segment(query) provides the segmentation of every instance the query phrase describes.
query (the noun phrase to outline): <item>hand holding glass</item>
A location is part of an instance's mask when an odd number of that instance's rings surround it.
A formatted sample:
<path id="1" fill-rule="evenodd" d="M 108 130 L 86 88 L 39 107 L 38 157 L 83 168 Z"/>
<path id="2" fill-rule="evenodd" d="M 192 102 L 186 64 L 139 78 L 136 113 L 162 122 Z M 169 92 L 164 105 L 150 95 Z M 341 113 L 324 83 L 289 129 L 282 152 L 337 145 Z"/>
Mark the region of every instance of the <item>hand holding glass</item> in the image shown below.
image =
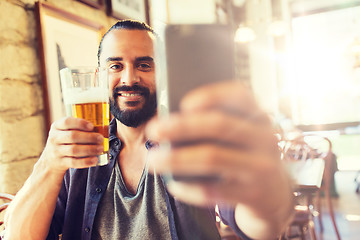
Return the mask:
<path id="1" fill-rule="evenodd" d="M 110 120 L 109 103 L 108 72 L 106 68 L 88 67 L 81 67 L 79 68 L 65 68 L 60 71 L 62 90 L 62 94 L 65 106 L 67 116 L 86 119 L 94 125 L 94 131 L 100 133 L 104 136 L 104 152 L 98 156 L 98 165 L 101 166 L 109 163 L 108 157 L 109 141 L 109 118 Z"/>

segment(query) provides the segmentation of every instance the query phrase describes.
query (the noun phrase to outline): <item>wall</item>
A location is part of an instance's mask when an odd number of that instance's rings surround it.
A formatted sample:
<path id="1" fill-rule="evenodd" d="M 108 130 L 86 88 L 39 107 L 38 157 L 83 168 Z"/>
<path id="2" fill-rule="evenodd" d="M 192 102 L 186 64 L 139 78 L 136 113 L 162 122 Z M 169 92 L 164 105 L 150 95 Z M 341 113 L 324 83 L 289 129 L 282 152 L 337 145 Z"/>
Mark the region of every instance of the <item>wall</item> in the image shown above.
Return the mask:
<path id="1" fill-rule="evenodd" d="M 44 119 L 44 111 L 42 87 L 42 80 L 40 76 L 40 64 L 38 46 L 38 37 L 36 33 L 36 24 L 34 8 L 35 0 L 0 0 L 0 51 L 1 55 L 0 62 L 0 192 L 5 192 L 15 194 L 23 184 L 25 180 L 31 172 L 33 165 L 40 155 L 44 146 L 47 134 L 45 130 Z M 105 15 L 105 8 L 98 10 L 75 0 L 48 0 L 46 2 L 72 13 L 99 23 L 103 25 L 107 28 L 111 26 L 116 20 Z"/>

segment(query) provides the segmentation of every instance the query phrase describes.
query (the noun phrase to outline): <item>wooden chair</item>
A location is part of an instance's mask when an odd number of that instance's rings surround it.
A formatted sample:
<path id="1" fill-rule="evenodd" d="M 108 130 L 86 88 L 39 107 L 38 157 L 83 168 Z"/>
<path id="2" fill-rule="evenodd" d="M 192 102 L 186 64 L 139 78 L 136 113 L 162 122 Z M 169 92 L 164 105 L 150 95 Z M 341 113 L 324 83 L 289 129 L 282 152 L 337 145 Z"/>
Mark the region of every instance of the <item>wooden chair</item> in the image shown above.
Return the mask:
<path id="1" fill-rule="evenodd" d="M 283 157 L 285 161 L 306 161 L 310 159 L 320 158 L 323 159 L 325 164 L 322 183 L 320 188 L 316 191 L 307 191 L 295 192 L 295 195 L 305 198 L 305 204 L 296 206 L 294 219 L 289 229 L 282 239 L 290 239 L 294 237 L 301 237 L 301 239 L 305 239 L 306 230 L 309 230 L 312 239 L 316 239 L 316 234 L 314 220 L 315 209 L 318 213 L 318 219 L 321 232 L 323 231 L 321 197 L 321 193 L 324 193 L 330 216 L 337 238 L 340 240 L 340 235 L 337 227 L 330 193 L 331 181 L 333 172 L 332 169 L 332 162 L 335 155 L 332 152 L 332 143 L 328 138 L 315 135 L 302 135 L 292 140 L 282 140 L 282 147 Z M 297 227 L 301 233 L 294 235 L 289 234 L 292 227 Z M 314 197 L 316 201 L 314 205 Z"/>
<path id="2" fill-rule="evenodd" d="M 314 192 L 310 191 L 309 192 L 305 192 L 294 190 L 294 194 L 296 198 L 297 203 L 295 207 L 295 214 L 293 219 L 290 225 L 284 234 L 279 239 L 290 239 L 299 238 L 305 240 L 307 232 L 309 232 L 312 239 L 316 240 L 316 233 L 314 224 L 313 203 L 313 199 L 312 197 Z M 310 159 L 314 156 L 314 149 L 299 137 L 292 140 L 284 140 L 280 141 L 281 150 L 283 155 L 283 160 L 289 162 L 295 162 L 301 164 L 305 164 L 305 160 L 306 161 Z M 299 201 L 304 199 L 307 200 L 305 204 Z"/>
<path id="3" fill-rule="evenodd" d="M 0 193 L 0 200 L 8 201 L 0 205 L 0 213 L 4 211 L 8 206 L 13 199 L 14 197 L 13 195 L 5 193 Z M 0 221 L 0 226 L 3 225 L 4 222 L 2 221 Z"/>
<path id="4" fill-rule="evenodd" d="M 337 238 L 339 240 L 341 239 L 339 231 L 336 222 L 331 196 L 331 187 L 333 175 L 334 174 L 333 169 L 333 161 L 336 161 L 336 157 L 334 153 L 332 151 L 332 145 L 331 141 L 327 138 L 323 136 L 323 140 L 327 142 L 329 147 L 327 152 L 323 152 L 321 156 L 325 161 L 325 166 L 322 184 L 320 189 L 321 190 L 317 192 L 317 209 L 319 213 L 319 216 L 320 228 L 322 232 L 323 230 L 322 216 L 321 193 L 324 193 L 325 198 L 332 224 Z"/>

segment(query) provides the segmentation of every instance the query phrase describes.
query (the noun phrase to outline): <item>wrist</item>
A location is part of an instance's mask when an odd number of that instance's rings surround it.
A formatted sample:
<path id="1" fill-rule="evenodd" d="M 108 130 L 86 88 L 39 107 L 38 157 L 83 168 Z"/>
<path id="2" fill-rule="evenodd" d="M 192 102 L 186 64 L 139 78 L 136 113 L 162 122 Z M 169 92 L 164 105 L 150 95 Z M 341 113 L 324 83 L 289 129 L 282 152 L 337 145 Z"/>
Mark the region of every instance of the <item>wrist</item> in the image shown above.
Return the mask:
<path id="1" fill-rule="evenodd" d="M 34 174 L 37 176 L 42 176 L 46 178 L 48 182 L 49 181 L 55 181 L 61 183 L 63 180 L 63 178 L 67 170 L 66 170 L 55 168 L 50 165 L 40 157 L 40 159 L 36 162 L 34 166 L 33 173 Z"/>

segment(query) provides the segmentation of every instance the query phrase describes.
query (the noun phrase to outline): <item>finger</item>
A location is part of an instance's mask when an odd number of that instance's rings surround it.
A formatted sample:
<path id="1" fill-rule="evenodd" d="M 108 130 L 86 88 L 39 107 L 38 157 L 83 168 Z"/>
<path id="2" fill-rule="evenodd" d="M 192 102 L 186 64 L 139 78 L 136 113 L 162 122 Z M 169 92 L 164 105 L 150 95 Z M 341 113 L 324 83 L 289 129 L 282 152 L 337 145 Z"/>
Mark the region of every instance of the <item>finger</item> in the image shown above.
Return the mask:
<path id="1" fill-rule="evenodd" d="M 244 203 L 250 206 L 256 206 L 256 209 L 264 208 L 263 212 L 266 211 L 266 205 L 263 201 L 270 198 L 268 197 L 276 195 L 273 202 L 281 202 L 285 198 L 289 198 L 291 191 L 283 190 L 291 188 L 288 183 L 283 177 L 274 176 L 266 178 L 259 178 L 254 175 L 252 178 L 254 180 L 245 182 L 238 179 L 230 179 L 232 180 L 208 184 L 190 183 L 186 182 L 172 181 L 167 185 L 169 190 L 173 196 L 182 201 L 192 204 L 207 206 L 209 203 L 214 204 L 221 202 L 233 205 L 240 203 Z M 278 175 L 283 175 L 280 170 Z M 272 204 L 268 200 L 266 203 Z"/>
<path id="2" fill-rule="evenodd" d="M 230 178 L 236 178 L 244 172 L 243 178 L 250 173 L 256 172 L 256 174 L 264 175 L 274 172 L 279 160 L 268 154 L 262 154 L 250 152 L 232 148 L 227 148 L 216 145 L 208 144 L 197 144 L 173 149 L 170 151 L 160 148 L 153 151 L 149 162 L 151 168 L 155 168 L 158 173 L 171 173 L 175 175 L 190 176 L 216 175 L 222 179 Z"/>
<path id="3" fill-rule="evenodd" d="M 61 156 L 65 157 L 78 158 L 91 157 L 100 155 L 103 151 L 104 149 L 103 145 L 83 145 L 73 144 L 71 145 L 60 145 L 57 149 L 57 150 Z"/>
<path id="4" fill-rule="evenodd" d="M 243 82 L 237 81 L 228 81 L 224 82 L 220 82 L 200 87 L 188 93 L 182 100 L 180 104 L 180 109 L 185 112 L 190 111 L 194 112 L 209 109 L 215 108 L 225 110 L 223 111 L 231 112 L 243 115 L 249 115 L 258 109 L 255 99 L 252 93 L 249 88 L 245 86 Z"/>
<path id="5" fill-rule="evenodd" d="M 214 205 L 219 202 L 235 205 L 240 202 L 245 203 L 250 203 L 255 204 L 251 201 L 259 201 L 263 200 L 262 194 L 258 187 L 245 186 L 239 185 L 225 185 L 223 184 L 215 186 L 214 185 L 194 184 L 190 184 L 182 182 L 173 181 L 169 183 L 168 188 L 172 195 L 176 197 L 179 200 L 192 204 L 203 206 L 210 204 Z M 236 189 L 233 187 L 241 189 L 246 188 L 243 191 Z"/>
<path id="6" fill-rule="evenodd" d="M 49 141 L 50 139 L 51 143 L 59 145 L 64 144 L 100 144 L 104 141 L 104 137 L 101 134 L 93 132 L 89 132 L 74 130 L 60 130 L 62 131 L 51 132 L 49 136 Z"/>
<path id="7" fill-rule="evenodd" d="M 276 189 L 273 182 L 269 179 L 266 180 L 262 178 L 257 177 L 256 174 L 246 174 L 249 176 L 243 177 L 243 173 L 239 173 L 240 178 L 229 178 L 219 182 L 203 183 L 175 181 L 170 181 L 168 185 L 169 191 L 177 198 L 188 203 L 200 205 L 206 205 L 211 201 L 212 203 L 221 202 L 225 202 L 229 204 L 236 204 L 240 202 L 250 204 L 256 204 L 256 202 L 264 200 L 264 196 L 269 196 L 269 191 Z"/>
<path id="8" fill-rule="evenodd" d="M 212 111 L 189 114 L 172 114 L 169 119 L 155 120 L 151 121 L 147 128 L 147 135 L 155 141 L 161 142 L 165 141 L 176 142 L 188 142 L 209 141 L 213 141 L 234 147 L 259 148 L 273 148 L 277 145 L 278 139 L 275 137 L 272 129 L 266 125 L 255 124 L 250 121 L 240 118 L 223 114 L 213 110 Z"/>
<path id="9" fill-rule="evenodd" d="M 185 184 L 181 182 L 171 181 L 167 186 L 168 189 L 171 194 L 177 199 L 181 201 L 200 206 L 204 206 L 215 205 L 217 199 L 209 197 L 211 195 L 210 194 L 207 188 L 201 185 L 191 184 Z"/>
<path id="10" fill-rule="evenodd" d="M 220 202 L 235 205 L 240 202 L 244 202 L 242 195 L 246 194 L 238 194 L 238 191 L 234 190 L 235 185 L 232 185 L 231 189 L 230 194 L 224 194 L 217 191 L 217 190 L 225 187 L 227 190 L 228 186 L 220 186 L 219 184 L 217 188 L 213 186 L 201 184 L 190 184 L 182 182 L 175 181 L 171 181 L 168 185 L 169 192 L 177 199 L 184 202 L 200 206 L 205 206 L 214 205 Z"/>
<path id="11" fill-rule="evenodd" d="M 70 168 L 77 168 L 75 169 L 87 168 L 91 167 L 96 166 L 98 162 L 98 158 L 95 156 L 91 156 L 93 157 L 76 158 L 70 157 L 65 157 L 61 159 L 61 165 L 63 165 L 63 168 L 67 169 Z"/>
<path id="12" fill-rule="evenodd" d="M 56 121 L 52 124 L 51 129 L 64 130 L 68 130 L 73 129 L 85 131 L 92 131 L 94 127 L 92 123 L 84 119 L 80 118 L 69 117 L 65 117 Z"/>
<path id="13" fill-rule="evenodd" d="M 259 198 L 261 199 L 260 193 L 256 194 L 257 189 L 255 189 L 254 193 L 250 193 L 255 196 L 250 196 L 249 191 L 242 191 L 233 188 L 244 188 L 240 185 L 223 185 L 225 184 L 218 185 L 190 184 L 182 182 L 175 181 L 171 181 L 168 185 L 169 192 L 177 199 L 187 203 L 202 206 L 214 205 L 220 202 L 235 205 L 240 202 L 248 202 L 250 198 L 258 200 Z"/>

